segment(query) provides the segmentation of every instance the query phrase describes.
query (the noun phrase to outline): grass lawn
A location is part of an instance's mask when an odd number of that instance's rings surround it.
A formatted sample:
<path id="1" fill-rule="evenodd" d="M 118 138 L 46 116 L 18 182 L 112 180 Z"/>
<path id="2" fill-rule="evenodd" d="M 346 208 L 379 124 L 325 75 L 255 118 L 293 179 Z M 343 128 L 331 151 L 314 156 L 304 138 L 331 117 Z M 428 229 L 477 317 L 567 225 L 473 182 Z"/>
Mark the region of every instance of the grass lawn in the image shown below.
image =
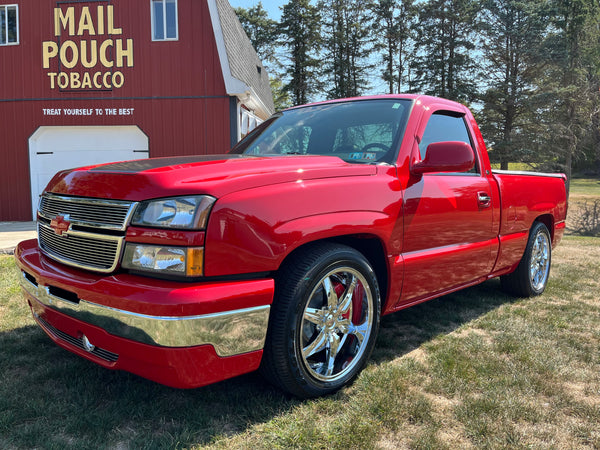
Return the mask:
<path id="1" fill-rule="evenodd" d="M 330 397 L 302 402 L 286 396 L 253 374 L 199 389 L 184 391 L 164 387 L 130 374 L 105 370 L 55 346 L 35 324 L 17 286 L 18 273 L 11 256 L 0 256 L 0 448 L 119 448 L 391 448 L 600 448 L 600 239 L 567 236 L 554 253 L 550 284 L 542 297 L 518 300 L 502 293 L 496 280 L 384 317 L 375 352 L 369 365 L 353 385 Z"/>
<path id="2" fill-rule="evenodd" d="M 600 180 L 592 178 L 575 178 L 571 180 L 570 191 L 570 200 L 589 199 L 596 199 L 600 198 Z"/>

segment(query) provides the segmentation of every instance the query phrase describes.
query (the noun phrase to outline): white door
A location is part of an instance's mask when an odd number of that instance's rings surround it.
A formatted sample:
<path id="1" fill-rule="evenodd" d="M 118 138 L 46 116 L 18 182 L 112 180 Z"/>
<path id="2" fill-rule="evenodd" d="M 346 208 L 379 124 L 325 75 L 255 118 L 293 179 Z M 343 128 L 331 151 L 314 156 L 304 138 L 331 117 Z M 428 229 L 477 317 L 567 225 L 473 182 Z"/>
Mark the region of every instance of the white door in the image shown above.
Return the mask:
<path id="1" fill-rule="evenodd" d="M 87 165 L 136 159 L 147 158 L 149 154 L 148 137 L 136 126 L 44 126 L 37 129 L 35 133 L 29 138 L 29 153 L 33 220 L 35 220 L 39 197 L 50 180 L 58 171 Z"/>

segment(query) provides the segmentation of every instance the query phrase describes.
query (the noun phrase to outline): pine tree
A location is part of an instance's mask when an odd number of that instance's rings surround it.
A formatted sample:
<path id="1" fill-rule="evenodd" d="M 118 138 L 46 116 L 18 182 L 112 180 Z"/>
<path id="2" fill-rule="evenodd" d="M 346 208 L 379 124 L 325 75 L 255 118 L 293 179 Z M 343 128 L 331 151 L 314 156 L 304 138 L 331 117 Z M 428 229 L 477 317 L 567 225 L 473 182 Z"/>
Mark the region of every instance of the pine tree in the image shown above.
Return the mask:
<path id="1" fill-rule="evenodd" d="M 589 132 L 591 145 L 590 158 L 595 162 L 594 167 L 596 174 L 600 176 L 600 7 L 593 7 L 588 20 L 588 35 L 590 44 L 586 49 L 584 56 L 592 108 L 592 118 Z"/>
<path id="2" fill-rule="evenodd" d="M 547 108 L 544 112 L 544 118 L 547 125 L 546 142 L 547 159 L 553 158 L 561 164 L 570 181 L 574 161 L 584 155 L 582 142 L 589 130 L 594 114 L 594 90 L 589 81 L 589 71 L 586 65 L 586 56 L 598 43 L 598 36 L 592 31 L 597 29 L 598 7 L 597 0 L 551 0 L 553 29 L 546 39 L 547 53 L 552 64 L 548 68 L 540 82 L 549 99 Z"/>
<path id="3" fill-rule="evenodd" d="M 276 63 L 275 50 L 274 42 L 276 41 L 278 33 L 278 22 L 268 17 L 268 13 L 263 7 L 262 2 L 259 1 L 257 5 L 247 9 L 240 7 L 234 9 L 254 48 L 264 64 L 269 65 Z"/>
<path id="4" fill-rule="evenodd" d="M 540 54 L 542 41 L 547 27 L 547 18 L 544 7 L 544 0 L 533 0 L 526 2 L 519 0 L 483 0 L 479 26 L 482 43 L 481 48 L 484 58 L 481 76 L 482 82 L 488 86 L 482 97 L 484 105 L 482 112 L 482 131 L 491 145 L 490 159 L 501 164 L 501 169 L 506 170 L 509 162 L 532 159 L 532 151 L 531 144 L 534 132 L 529 125 L 534 124 L 535 104 L 534 100 L 535 82 L 543 67 Z"/>
<path id="5" fill-rule="evenodd" d="M 380 51 L 384 67 L 381 72 L 382 78 L 388 85 L 388 94 L 404 92 L 405 81 L 408 81 L 407 90 L 410 90 L 409 66 L 408 61 L 413 56 L 414 48 L 414 28 L 417 10 L 414 4 L 414 0 L 377 0 L 373 7 L 375 18 L 373 29 L 375 35 L 379 37 L 374 49 Z"/>
<path id="6" fill-rule="evenodd" d="M 474 18 L 477 11 L 475 0 L 428 0 L 420 9 L 418 23 L 419 56 L 413 60 L 412 66 L 418 79 L 417 89 L 424 93 L 458 101 L 465 101 L 473 97 L 476 90 L 474 79 L 474 62 L 472 58 L 472 52 L 475 48 L 474 39 Z"/>
<path id="7" fill-rule="evenodd" d="M 277 40 L 279 36 L 279 23 L 268 16 L 268 12 L 263 8 L 262 1 L 255 6 L 247 9 L 240 7 L 234 9 L 240 21 L 254 48 L 269 72 L 269 81 L 276 112 L 291 106 L 292 104 L 289 94 L 284 88 L 282 80 L 283 74 L 282 72 L 283 68 L 277 57 Z"/>
<path id="8" fill-rule="evenodd" d="M 370 14 L 368 2 L 356 0 L 324 0 L 319 4 L 324 16 L 324 28 L 325 72 L 330 88 L 327 92 L 329 98 L 351 97 L 361 95 L 368 86 L 368 75 L 373 66 L 368 60 L 373 48 L 370 35 L 370 23 L 372 19 Z"/>
<path id="9" fill-rule="evenodd" d="M 271 91 L 273 95 L 275 109 L 277 112 L 290 107 L 294 105 L 293 104 L 289 94 L 284 88 L 283 83 L 280 78 L 274 77 L 273 76 L 269 79 Z"/>
<path id="10" fill-rule="evenodd" d="M 321 40 L 320 29 L 320 15 L 318 9 L 310 3 L 310 0 L 292 0 L 284 6 L 279 30 L 280 34 L 280 43 L 286 51 L 289 63 L 286 67 L 285 73 L 289 80 L 283 88 L 290 93 L 294 104 L 305 104 L 319 89 L 318 70 L 321 63 L 316 57 Z"/>

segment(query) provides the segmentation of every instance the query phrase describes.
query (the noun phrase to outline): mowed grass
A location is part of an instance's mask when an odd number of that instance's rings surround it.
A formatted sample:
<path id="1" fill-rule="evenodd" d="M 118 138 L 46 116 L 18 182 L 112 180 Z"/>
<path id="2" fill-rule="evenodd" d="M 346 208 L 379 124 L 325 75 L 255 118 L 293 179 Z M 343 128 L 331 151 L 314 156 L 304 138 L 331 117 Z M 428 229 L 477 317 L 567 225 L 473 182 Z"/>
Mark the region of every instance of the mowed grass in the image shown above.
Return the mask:
<path id="1" fill-rule="evenodd" d="M 167 448 L 331 448 L 335 449 L 456 448 L 600 448 L 600 238 L 567 236 L 554 253 L 549 287 L 542 296 L 530 299 L 516 299 L 501 292 L 498 279 L 382 318 L 381 331 L 370 363 L 353 385 L 327 398 L 303 401 L 288 397 L 265 382 L 257 373 L 194 390 L 174 390 L 126 373 L 106 370 L 57 347 L 35 324 L 18 287 L 18 271 L 11 256 L 0 256 L 0 448 L 108 449 Z"/>
<path id="2" fill-rule="evenodd" d="M 596 178 L 575 178 L 571 180 L 570 189 L 570 200 L 591 199 L 600 199 L 600 180 Z"/>
<path id="3" fill-rule="evenodd" d="M 370 364 L 353 385 L 331 397 L 301 402 L 269 386 L 257 373 L 195 390 L 173 390 L 126 373 L 105 370 L 55 346 L 35 324 L 17 286 L 18 273 L 11 256 L 0 256 L 0 448 L 316 448 L 600 448 L 600 241 L 596 238 L 566 237 L 554 254 L 551 280 L 545 295 L 531 299 L 515 299 L 502 293 L 496 280 L 384 317 L 378 342 Z"/>

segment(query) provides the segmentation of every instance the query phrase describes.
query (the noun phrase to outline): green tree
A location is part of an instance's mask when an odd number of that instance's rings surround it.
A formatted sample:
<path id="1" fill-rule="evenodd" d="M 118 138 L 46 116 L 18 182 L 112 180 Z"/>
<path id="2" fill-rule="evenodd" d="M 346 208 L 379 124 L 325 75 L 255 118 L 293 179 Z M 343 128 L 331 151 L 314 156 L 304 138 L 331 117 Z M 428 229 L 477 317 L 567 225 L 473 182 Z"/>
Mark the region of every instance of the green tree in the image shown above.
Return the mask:
<path id="1" fill-rule="evenodd" d="M 414 55 L 414 28 L 417 10 L 414 4 L 414 0 L 377 0 L 372 7 L 375 15 L 375 20 L 373 26 L 373 32 L 379 38 L 375 45 L 375 49 L 381 53 L 382 61 L 384 66 L 382 70 L 382 78 L 388 85 L 388 94 L 401 93 L 406 80 L 410 91 L 409 66 L 408 62 Z"/>
<path id="2" fill-rule="evenodd" d="M 591 159 L 595 161 L 595 173 L 600 176 L 600 7 L 594 7 L 591 12 L 589 20 L 588 18 L 590 44 L 587 48 L 585 53 L 586 69 L 589 87 L 589 91 L 592 99 L 592 120 L 590 125 Z"/>
<path id="3" fill-rule="evenodd" d="M 289 94 L 284 88 L 283 83 L 279 78 L 274 77 L 270 77 L 269 81 L 270 81 L 271 92 L 273 93 L 274 106 L 276 111 L 280 111 L 287 108 L 293 106 L 293 104 Z"/>
<path id="4" fill-rule="evenodd" d="M 548 98 L 547 107 L 544 112 L 547 136 L 545 149 L 548 158 L 559 162 L 570 180 L 574 161 L 584 156 L 583 149 L 583 142 L 590 130 L 590 123 L 593 123 L 594 112 L 595 92 L 594 84 L 590 82 L 590 71 L 586 63 L 588 57 L 598 45 L 597 25 L 599 5 L 596 0 L 551 0 L 552 14 L 552 29 L 546 40 L 547 53 L 552 63 L 539 82 Z"/>
<path id="5" fill-rule="evenodd" d="M 319 89 L 318 70 L 321 63 L 317 56 L 321 40 L 320 27 L 320 15 L 318 9 L 310 3 L 310 0 L 291 0 L 284 6 L 279 29 L 280 35 L 280 43 L 286 51 L 288 63 L 285 70 L 285 74 L 289 78 L 289 82 L 285 84 L 284 89 L 290 93 L 294 104 L 305 104 Z"/>
<path id="6" fill-rule="evenodd" d="M 483 56 L 481 79 L 488 86 L 482 97 L 484 107 L 482 111 L 482 131 L 491 145 L 490 156 L 494 162 L 499 162 L 503 170 L 508 169 L 508 163 L 531 159 L 532 155 L 531 142 L 534 131 L 529 125 L 536 123 L 532 118 L 535 114 L 535 83 L 543 67 L 540 54 L 542 41 L 547 27 L 547 18 L 544 0 L 532 0 L 525 2 L 518 0 L 483 0 L 478 29 L 481 39 L 481 49 Z"/>
<path id="7" fill-rule="evenodd" d="M 420 8 L 418 23 L 418 41 L 420 45 L 419 56 L 413 60 L 412 66 L 416 72 L 418 83 L 416 87 L 420 91 L 430 95 L 434 95 L 453 100 L 464 101 L 473 98 L 476 91 L 474 76 L 474 63 L 472 57 L 475 48 L 474 21 L 477 10 L 477 6 L 474 0 L 428 0 Z"/>
<path id="8" fill-rule="evenodd" d="M 370 5 L 368 1 L 350 0 L 324 0 L 319 4 L 324 16 L 324 30 L 325 74 L 330 87 L 327 91 L 327 97 L 332 98 L 350 97 L 361 95 L 369 84 L 368 75 L 373 66 L 368 60 L 373 48 L 370 32 L 372 18 L 370 12 Z"/>
<path id="9" fill-rule="evenodd" d="M 240 7 L 234 9 L 240 21 L 254 48 L 264 64 L 269 66 L 276 63 L 275 50 L 276 48 L 274 44 L 278 35 L 278 22 L 268 17 L 268 13 L 263 7 L 262 2 L 259 1 L 257 5 L 247 9 Z"/>

